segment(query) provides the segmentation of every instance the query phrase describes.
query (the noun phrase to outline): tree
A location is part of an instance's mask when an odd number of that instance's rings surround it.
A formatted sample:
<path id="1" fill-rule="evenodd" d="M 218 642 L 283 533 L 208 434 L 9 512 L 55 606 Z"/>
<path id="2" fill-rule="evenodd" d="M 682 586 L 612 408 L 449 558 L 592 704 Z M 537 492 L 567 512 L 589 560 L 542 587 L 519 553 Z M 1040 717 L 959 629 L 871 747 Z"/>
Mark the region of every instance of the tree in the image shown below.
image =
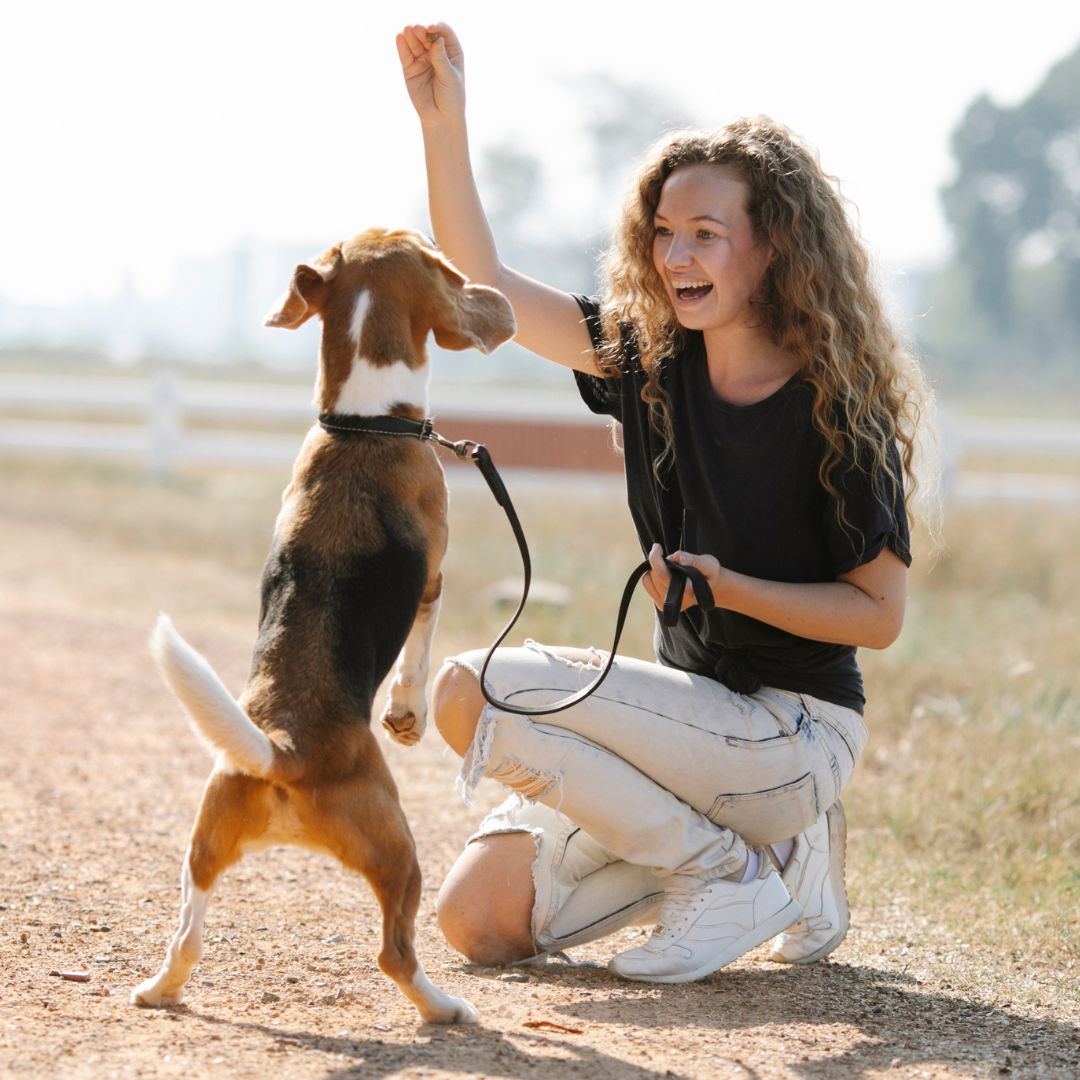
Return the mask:
<path id="1" fill-rule="evenodd" d="M 956 258 L 968 277 L 975 308 L 998 333 L 1018 329 L 1017 274 L 1024 265 L 1054 263 L 1061 313 L 1072 334 L 1080 336 L 1080 46 L 1054 66 L 1029 98 L 1011 108 L 998 107 L 984 94 L 972 102 L 952 137 L 952 149 L 958 165 L 956 180 L 941 192 L 945 213 L 956 239 Z"/>

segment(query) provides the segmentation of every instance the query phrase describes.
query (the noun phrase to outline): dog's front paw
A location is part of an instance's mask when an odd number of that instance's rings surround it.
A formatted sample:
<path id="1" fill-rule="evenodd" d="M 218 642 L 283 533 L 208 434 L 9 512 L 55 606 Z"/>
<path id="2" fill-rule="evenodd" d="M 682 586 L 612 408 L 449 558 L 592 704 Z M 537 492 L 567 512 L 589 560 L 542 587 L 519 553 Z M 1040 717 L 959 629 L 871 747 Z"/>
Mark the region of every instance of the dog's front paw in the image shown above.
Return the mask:
<path id="1" fill-rule="evenodd" d="M 392 701 L 387 704 L 381 719 L 382 725 L 392 739 L 400 744 L 408 746 L 414 745 L 422 738 L 426 725 L 426 716 L 422 713 L 418 716 L 415 711 L 409 710 L 399 711 L 400 707 L 396 708 Z"/>

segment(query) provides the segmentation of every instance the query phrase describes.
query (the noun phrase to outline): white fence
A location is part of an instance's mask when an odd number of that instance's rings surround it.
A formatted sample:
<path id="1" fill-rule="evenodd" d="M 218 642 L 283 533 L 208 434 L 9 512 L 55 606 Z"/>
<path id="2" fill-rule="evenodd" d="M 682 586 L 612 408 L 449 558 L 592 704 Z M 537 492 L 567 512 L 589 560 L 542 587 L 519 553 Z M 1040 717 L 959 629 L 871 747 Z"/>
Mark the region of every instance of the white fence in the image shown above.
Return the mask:
<path id="1" fill-rule="evenodd" d="M 82 457 L 108 458 L 121 457 L 141 460 L 152 475 L 164 478 L 177 464 L 189 462 L 287 463 L 297 455 L 297 438 L 254 432 L 188 430 L 186 420 L 265 422 L 312 420 L 314 413 L 309 394 L 296 387 L 274 386 L 249 387 L 233 384 L 181 381 L 167 374 L 152 379 L 0 376 L 0 453 L 68 453 Z M 69 414 L 66 418 L 41 418 L 51 413 Z"/>
<path id="2" fill-rule="evenodd" d="M 152 378 L 0 375 L 0 454 L 69 454 L 90 458 L 127 458 L 141 461 L 150 475 L 164 479 L 176 466 L 203 462 L 245 464 L 280 464 L 292 462 L 298 452 L 300 435 L 317 416 L 311 385 L 284 385 L 187 380 L 165 372 Z M 513 420 L 525 430 L 538 423 L 602 428 L 605 422 L 563 395 L 541 387 L 513 397 L 503 394 L 496 397 L 479 387 L 457 386 L 438 410 L 438 419 L 499 417 Z M 276 434 L 259 428 L 292 429 Z"/>
<path id="3" fill-rule="evenodd" d="M 141 461 L 151 475 L 164 479 L 177 465 L 202 462 L 249 464 L 288 464 L 298 450 L 298 434 L 276 434 L 249 429 L 294 421 L 298 430 L 315 417 L 310 388 L 254 382 L 247 384 L 186 380 L 162 373 L 153 378 L 0 375 L 0 453 L 42 455 L 72 454 L 81 458 L 127 458 Z M 950 501 L 990 500 L 1080 502 L 1080 422 L 995 420 L 947 414 L 941 420 L 942 453 L 946 463 L 946 494 Z M 598 420 L 564 395 L 546 399 L 532 390 L 525 395 L 482 396 L 475 391 L 439 406 L 439 418 L 511 417 L 525 428 L 532 422 L 597 424 Z M 980 451 L 1003 456 L 1031 456 L 1076 459 L 1077 469 L 1061 473 L 1013 472 L 978 472 L 965 468 L 965 458 Z"/>

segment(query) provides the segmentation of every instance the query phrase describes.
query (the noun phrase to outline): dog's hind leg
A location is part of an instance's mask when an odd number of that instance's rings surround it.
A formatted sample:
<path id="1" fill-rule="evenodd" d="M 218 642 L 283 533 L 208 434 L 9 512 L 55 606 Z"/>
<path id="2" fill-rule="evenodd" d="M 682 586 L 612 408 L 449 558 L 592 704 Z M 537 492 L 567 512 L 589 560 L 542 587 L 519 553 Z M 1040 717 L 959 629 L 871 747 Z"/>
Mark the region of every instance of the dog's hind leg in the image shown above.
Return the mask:
<path id="1" fill-rule="evenodd" d="M 414 843 L 391 778 L 380 756 L 370 772 L 338 785 L 331 792 L 321 788 L 316 821 L 313 807 L 299 812 L 313 835 L 348 867 L 364 875 L 379 901 L 383 917 L 382 940 L 378 961 L 380 968 L 414 1004 L 425 1023 L 473 1023 L 479 1018 L 471 1002 L 445 994 L 428 980 L 414 950 L 415 918 L 419 904 L 421 877 Z"/>
<path id="2" fill-rule="evenodd" d="M 181 871 L 181 904 L 179 926 L 170 943 L 163 965 L 157 974 L 138 985 L 132 992 L 131 1003 L 146 1007 L 163 1007 L 179 1004 L 189 975 L 202 954 L 202 933 L 205 914 L 215 883 L 222 872 L 241 857 L 244 842 L 255 839 L 264 831 L 270 819 L 269 800 L 271 789 L 267 782 L 244 775 L 214 771 L 208 780 Z"/>
<path id="3" fill-rule="evenodd" d="M 190 849 L 185 857 L 181 872 L 181 897 L 180 924 L 169 946 L 164 964 L 157 975 L 141 983 L 132 991 L 131 1000 L 133 1004 L 148 1007 L 163 1007 L 178 1004 L 182 997 L 183 987 L 202 952 L 202 924 L 211 893 L 195 887 L 191 871 L 191 854 Z"/>
<path id="4" fill-rule="evenodd" d="M 429 670 L 431 648 L 441 603 L 442 575 L 438 573 L 426 588 L 411 629 L 399 656 L 381 721 L 385 729 L 394 740 L 405 745 L 411 745 L 419 741 L 425 729 L 427 716 L 426 686 Z"/>

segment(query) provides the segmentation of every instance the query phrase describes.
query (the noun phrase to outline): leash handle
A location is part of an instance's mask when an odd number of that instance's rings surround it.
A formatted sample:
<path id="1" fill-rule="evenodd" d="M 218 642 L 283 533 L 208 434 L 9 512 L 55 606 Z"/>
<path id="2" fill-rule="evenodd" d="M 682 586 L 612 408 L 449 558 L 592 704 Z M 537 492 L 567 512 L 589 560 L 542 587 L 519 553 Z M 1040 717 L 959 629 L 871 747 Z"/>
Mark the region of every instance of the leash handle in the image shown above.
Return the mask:
<path id="1" fill-rule="evenodd" d="M 614 662 L 630 604 L 639 581 L 651 568 L 648 559 L 642 561 L 632 572 L 625 585 L 620 602 L 613 641 L 607 661 L 592 683 L 570 696 L 546 706 L 524 706 L 497 699 L 487 686 L 486 675 L 495 653 L 517 622 L 526 605 L 531 583 L 531 559 L 525 535 L 512 501 L 488 451 L 482 444 L 470 443 L 471 448 L 466 455 L 476 464 L 499 505 L 503 507 L 517 542 L 523 565 L 523 591 L 516 610 L 487 652 L 480 673 L 480 688 L 483 696 L 489 704 L 503 711 L 523 716 L 542 716 L 564 711 L 585 700 L 597 690 L 606 678 Z M 685 585 L 689 581 L 699 605 L 705 612 L 715 607 L 712 592 L 704 575 L 695 568 L 678 565 L 665 558 L 671 577 L 662 615 L 665 625 L 673 626 L 678 622 Z"/>
<path id="2" fill-rule="evenodd" d="M 672 627 L 676 625 L 681 611 L 681 606 L 686 584 L 689 581 L 699 607 L 705 612 L 711 611 L 716 604 L 710 587 L 703 573 L 696 568 L 673 563 L 670 559 L 665 558 L 665 562 L 671 572 L 671 576 L 662 611 L 662 618 L 665 626 Z"/>

